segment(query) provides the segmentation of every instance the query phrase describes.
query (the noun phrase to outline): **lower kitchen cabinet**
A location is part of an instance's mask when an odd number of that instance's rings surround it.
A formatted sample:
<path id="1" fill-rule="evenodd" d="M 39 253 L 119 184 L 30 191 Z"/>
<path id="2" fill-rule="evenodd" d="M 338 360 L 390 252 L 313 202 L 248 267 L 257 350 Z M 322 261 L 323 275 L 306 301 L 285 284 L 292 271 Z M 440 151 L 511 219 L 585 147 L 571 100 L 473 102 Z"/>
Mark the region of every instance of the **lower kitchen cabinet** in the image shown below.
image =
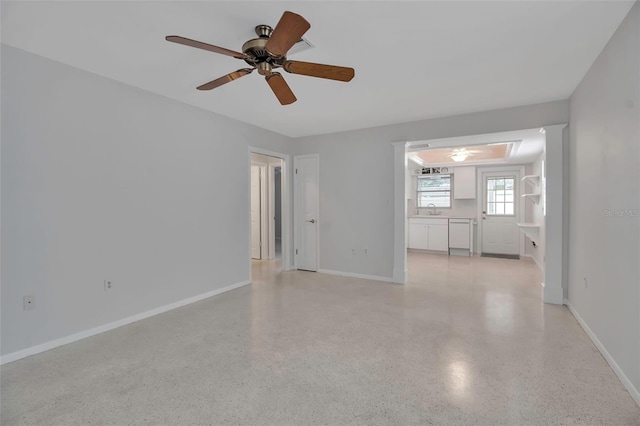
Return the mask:
<path id="1" fill-rule="evenodd" d="M 440 219 L 434 218 L 409 218 L 409 241 L 408 248 L 448 252 L 448 219 L 444 218 Z"/>
<path id="2" fill-rule="evenodd" d="M 421 223 L 409 223 L 409 248 L 418 249 L 428 249 L 428 225 Z"/>
<path id="3" fill-rule="evenodd" d="M 448 224 L 429 224 L 428 227 L 427 250 L 431 250 L 444 251 L 448 251 Z"/>

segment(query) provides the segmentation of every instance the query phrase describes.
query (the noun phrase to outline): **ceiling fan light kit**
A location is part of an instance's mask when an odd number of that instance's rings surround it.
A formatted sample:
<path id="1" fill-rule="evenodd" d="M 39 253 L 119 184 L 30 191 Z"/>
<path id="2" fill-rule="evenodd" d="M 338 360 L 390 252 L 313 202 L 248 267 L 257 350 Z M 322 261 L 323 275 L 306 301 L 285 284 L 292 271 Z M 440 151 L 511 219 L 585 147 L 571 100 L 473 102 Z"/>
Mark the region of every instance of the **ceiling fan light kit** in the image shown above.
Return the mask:
<path id="1" fill-rule="evenodd" d="M 281 74 L 273 70 L 281 68 L 290 73 L 345 82 L 351 81 L 355 74 L 354 69 L 345 67 L 330 65 L 288 60 L 286 55 L 310 28 L 310 24 L 301 16 L 289 11 L 285 11 L 275 28 L 265 25 L 259 25 L 254 28 L 258 37 L 245 42 L 242 47 L 242 52 L 239 52 L 202 42 L 175 35 L 167 36 L 166 40 L 172 42 L 209 51 L 243 60 L 252 68 L 242 68 L 197 87 L 198 90 L 211 90 L 251 73 L 255 70 L 264 77 L 267 83 L 281 104 L 286 105 L 294 103 L 297 99 Z"/>
<path id="2" fill-rule="evenodd" d="M 465 148 L 461 148 L 459 149 L 454 149 L 450 157 L 456 162 L 460 162 L 465 161 L 468 156 L 472 154 Z"/>

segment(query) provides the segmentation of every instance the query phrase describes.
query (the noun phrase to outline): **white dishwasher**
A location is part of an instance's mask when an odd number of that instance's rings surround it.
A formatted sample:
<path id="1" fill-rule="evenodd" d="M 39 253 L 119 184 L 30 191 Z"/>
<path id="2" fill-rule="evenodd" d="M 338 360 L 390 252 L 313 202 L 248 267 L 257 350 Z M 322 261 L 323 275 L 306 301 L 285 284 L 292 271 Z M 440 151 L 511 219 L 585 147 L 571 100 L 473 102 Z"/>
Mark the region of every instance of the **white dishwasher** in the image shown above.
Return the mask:
<path id="1" fill-rule="evenodd" d="M 472 236 L 471 232 L 472 228 L 472 220 L 467 218 L 449 218 L 449 251 L 451 255 L 459 255 L 472 256 Z"/>

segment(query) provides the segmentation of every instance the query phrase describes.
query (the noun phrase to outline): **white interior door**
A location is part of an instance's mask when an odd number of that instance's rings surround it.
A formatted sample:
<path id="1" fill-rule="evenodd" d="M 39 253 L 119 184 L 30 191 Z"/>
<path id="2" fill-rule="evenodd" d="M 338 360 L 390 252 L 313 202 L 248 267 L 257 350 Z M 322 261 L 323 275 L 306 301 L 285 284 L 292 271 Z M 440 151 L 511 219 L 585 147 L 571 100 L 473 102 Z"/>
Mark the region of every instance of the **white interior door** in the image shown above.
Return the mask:
<path id="1" fill-rule="evenodd" d="M 517 225 L 519 221 L 519 198 L 520 174 L 517 170 L 500 172 L 483 172 L 482 223 L 482 254 L 519 255 L 519 247 L 520 235 Z"/>
<path id="2" fill-rule="evenodd" d="M 252 165 L 251 168 L 251 257 L 254 259 L 261 259 L 261 232 L 262 234 L 261 225 L 261 167 L 257 165 Z"/>
<path id="3" fill-rule="evenodd" d="M 319 173 L 317 156 L 296 156 L 294 160 L 294 196 L 295 250 L 295 267 L 302 270 L 317 271 L 318 265 L 318 209 L 319 205 L 318 196 L 318 187 Z"/>

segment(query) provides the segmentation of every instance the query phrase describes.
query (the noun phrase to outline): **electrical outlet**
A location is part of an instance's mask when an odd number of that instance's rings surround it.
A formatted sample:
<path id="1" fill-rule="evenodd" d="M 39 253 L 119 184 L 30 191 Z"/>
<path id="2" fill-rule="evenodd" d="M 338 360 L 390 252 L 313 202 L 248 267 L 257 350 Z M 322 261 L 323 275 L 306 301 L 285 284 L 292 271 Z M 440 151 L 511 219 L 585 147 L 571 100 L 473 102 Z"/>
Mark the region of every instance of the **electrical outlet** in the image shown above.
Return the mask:
<path id="1" fill-rule="evenodd" d="M 23 310 L 31 310 L 35 309 L 35 299 L 34 295 L 26 295 L 24 296 L 23 297 Z"/>
<path id="2" fill-rule="evenodd" d="M 112 281 L 106 280 L 104 280 L 104 291 L 109 291 L 112 287 Z"/>
<path id="3" fill-rule="evenodd" d="M 584 276 L 583 279 L 584 284 L 584 288 L 587 288 L 588 286 L 588 280 L 587 276 Z"/>
<path id="4" fill-rule="evenodd" d="M 352 248 L 352 255 L 356 255 L 356 249 L 354 248 Z"/>
<path id="5" fill-rule="evenodd" d="M 368 254 L 368 247 L 364 247 L 364 255 L 367 256 Z"/>

